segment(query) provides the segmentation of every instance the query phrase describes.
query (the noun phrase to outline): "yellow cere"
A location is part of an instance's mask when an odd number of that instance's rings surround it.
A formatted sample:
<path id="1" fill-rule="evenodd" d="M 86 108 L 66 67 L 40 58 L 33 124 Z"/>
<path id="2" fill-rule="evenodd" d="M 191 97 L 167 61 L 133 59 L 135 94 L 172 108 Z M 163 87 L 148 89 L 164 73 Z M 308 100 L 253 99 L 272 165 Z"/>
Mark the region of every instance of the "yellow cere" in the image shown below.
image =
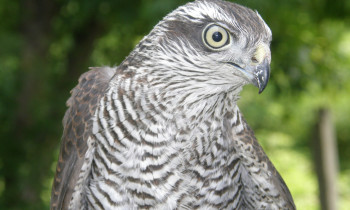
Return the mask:
<path id="1" fill-rule="evenodd" d="M 254 58 L 259 62 L 257 63 L 261 63 L 265 57 L 266 56 L 266 52 L 265 48 L 263 44 L 260 44 L 257 48 L 254 54 Z"/>

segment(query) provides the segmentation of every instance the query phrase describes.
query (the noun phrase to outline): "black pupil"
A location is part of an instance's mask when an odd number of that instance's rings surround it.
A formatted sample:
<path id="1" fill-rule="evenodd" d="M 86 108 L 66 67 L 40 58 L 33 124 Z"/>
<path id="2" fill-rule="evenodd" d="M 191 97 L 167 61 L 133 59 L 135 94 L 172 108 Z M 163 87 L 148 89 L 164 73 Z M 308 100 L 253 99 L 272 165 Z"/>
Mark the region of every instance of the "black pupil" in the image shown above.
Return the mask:
<path id="1" fill-rule="evenodd" d="M 212 39 L 216 42 L 220 42 L 222 39 L 222 34 L 219 32 L 214 32 L 212 36 Z"/>

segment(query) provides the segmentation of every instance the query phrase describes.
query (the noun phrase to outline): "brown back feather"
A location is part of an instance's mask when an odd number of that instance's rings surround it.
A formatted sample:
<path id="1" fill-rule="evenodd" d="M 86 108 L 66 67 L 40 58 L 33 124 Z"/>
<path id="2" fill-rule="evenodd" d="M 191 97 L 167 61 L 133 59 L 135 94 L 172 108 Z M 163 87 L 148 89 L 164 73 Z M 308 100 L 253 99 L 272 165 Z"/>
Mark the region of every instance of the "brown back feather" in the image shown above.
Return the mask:
<path id="1" fill-rule="evenodd" d="M 104 94 L 108 86 L 109 81 L 116 71 L 110 68 L 91 68 L 91 70 L 83 74 L 79 79 L 79 83 L 71 92 L 71 96 L 67 101 L 68 110 L 66 112 L 63 121 L 63 125 L 64 129 L 61 144 L 60 153 L 57 165 L 55 177 L 53 183 L 51 197 L 51 209 L 67 209 L 69 205 L 75 185 L 79 176 L 80 170 L 84 161 L 85 154 L 88 148 L 87 141 L 92 132 L 92 117 L 94 114 L 98 105 L 99 100 Z"/>

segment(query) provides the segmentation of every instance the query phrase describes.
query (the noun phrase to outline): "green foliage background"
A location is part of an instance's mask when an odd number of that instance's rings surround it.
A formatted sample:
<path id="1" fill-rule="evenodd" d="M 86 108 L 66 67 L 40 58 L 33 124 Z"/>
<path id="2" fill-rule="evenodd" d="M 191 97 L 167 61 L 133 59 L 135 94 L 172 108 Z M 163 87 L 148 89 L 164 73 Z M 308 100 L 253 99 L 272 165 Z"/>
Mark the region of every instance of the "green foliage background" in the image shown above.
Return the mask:
<path id="1" fill-rule="evenodd" d="M 50 197 L 51 184 L 57 158 L 62 126 L 61 122 L 66 108 L 65 103 L 80 74 L 88 70 L 88 66 L 118 65 L 128 54 L 139 40 L 166 14 L 187 1 L 184 0 L 85 0 L 24 0 L 16 1 L 0 0 L 0 173 L 0 209 L 48 209 Z M 235 2 L 257 9 L 273 31 L 272 54 L 272 72 L 269 85 L 261 96 L 254 87 L 248 86 L 243 91 L 240 106 L 249 124 L 253 127 L 260 142 L 284 178 L 294 197 L 298 209 L 320 209 L 317 178 L 314 169 L 311 146 L 318 109 L 324 107 L 332 110 L 338 139 L 339 161 L 339 208 L 345 210 L 350 204 L 350 118 L 350 70 L 350 1 L 334 0 L 291 0 L 285 1 L 263 0 L 239 0 Z"/>

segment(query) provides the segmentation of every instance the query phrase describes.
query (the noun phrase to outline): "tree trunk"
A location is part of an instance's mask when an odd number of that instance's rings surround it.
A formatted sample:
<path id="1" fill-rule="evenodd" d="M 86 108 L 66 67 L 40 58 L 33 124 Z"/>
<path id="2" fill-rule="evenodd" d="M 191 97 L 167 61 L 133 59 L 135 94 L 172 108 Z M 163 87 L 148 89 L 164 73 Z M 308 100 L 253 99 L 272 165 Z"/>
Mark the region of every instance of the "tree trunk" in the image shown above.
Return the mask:
<path id="1" fill-rule="evenodd" d="M 334 130 L 334 125 L 332 120 L 332 116 L 330 110 L 326 109 L 321 109 L 318 114 L 318 122 L 316 128 L 316 133 L 313 146 L 314 146 L 314 153 L 316 169 L 318 177 L 320 196 L 321 206 L 322 210 L 337 210 L 337 201 L 338 197 L 337 192 L 337 186 L 338 164 L 338 157 L 336 137 Z"/>

